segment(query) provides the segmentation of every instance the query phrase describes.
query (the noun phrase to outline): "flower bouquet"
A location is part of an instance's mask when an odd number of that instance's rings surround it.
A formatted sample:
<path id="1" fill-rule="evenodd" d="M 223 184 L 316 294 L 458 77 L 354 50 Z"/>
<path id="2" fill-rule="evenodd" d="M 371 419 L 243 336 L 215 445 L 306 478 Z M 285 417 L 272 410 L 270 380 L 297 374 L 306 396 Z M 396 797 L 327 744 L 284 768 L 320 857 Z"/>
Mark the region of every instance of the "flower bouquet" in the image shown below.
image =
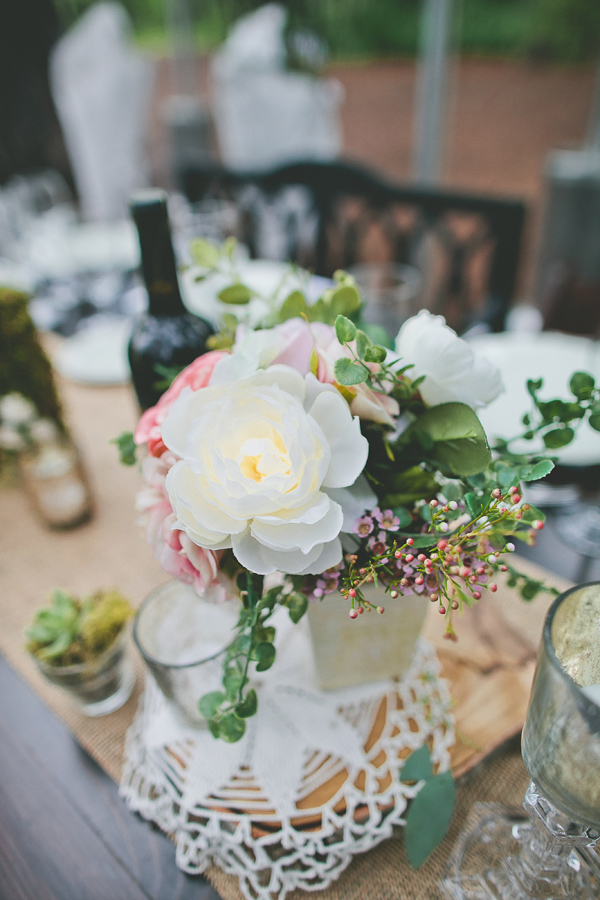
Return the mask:
<path id="1" fill-rule="evenodd" d="M 505 440 L 492 453 L 476 410 L 494 399 L 503 388 L 498 371 L 446 326 L 444 318 L 422 311 L 403 325 L 392 348 L 360 322 L 360 298 L 352 279 L 341 271 L 322 297 L 311 305 L 298 289 L 269 312 L 268 326 L 251 330 L 229 314 L 214 346 L 177 376 L 156 406 L 143 413 L 135 434 L 118 440 L 130 463 L 135 460 L 135 447 L 146 446 L 142 469 L 146 483 L 137 501 L 157 557 L 167 571 L 215 600 L 237 594 L 241 603 L 236 635 L 224 657 L 223 689 L 201 697 L 198 704 L 214 736 L 234 742 L 243 736 L 246 719 L 257 711 L 257 696 L 250 684 L 251 667 L 266 671 L 276 658 L 272 612 L 282 606 L 297 623 L 312 602 L 324 602 L 334 592 L 346 599 L 349 618 L 385 614 L 385 607 L 412 593 L 437 606 L 447 639 L 456 640 L 456 614 L 496 589 L 496 572 L 503 571 L 529 600 L 543 587 L 515 571 L 508 561 L 516 539 L 532 541 L 545 520 L 541 511 L 522 501 L 520 484 L 547 476 L 554 464 L 545 452 L 517 456 Z M 529 382 L 533 410 L 524 417 L 524 437 L 542 436 L 546 449 L 560 446 L 573 438 L 573 425 L 586 419 L 599 431 L 599 392 L 591 376 L 578 372 L 571 380 L 571 400 L 545 403 L 538 398 L 540 382 Z M 224 302 L 250 300 L 251 291 L 236 283 L 220 293 Z M 371 585 L 380 588 L 375 601 Z"/>

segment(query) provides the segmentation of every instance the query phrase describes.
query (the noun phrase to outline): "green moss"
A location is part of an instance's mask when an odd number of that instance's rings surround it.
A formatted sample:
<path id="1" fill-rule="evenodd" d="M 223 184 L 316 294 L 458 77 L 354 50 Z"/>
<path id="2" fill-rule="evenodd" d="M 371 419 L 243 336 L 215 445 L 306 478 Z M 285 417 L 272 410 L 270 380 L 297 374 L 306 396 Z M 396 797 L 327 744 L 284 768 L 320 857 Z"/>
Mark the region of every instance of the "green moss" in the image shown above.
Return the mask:
<path id="1" fill-rule="evenodd" d="M 16 391 L 32 400 L 38 409 L 40 416 L 51 418 L 63 427 L 62 411 L 55 384 L 51 364 L 39 341 L 38 335 L 29 313 L 27 295 L 6 287 L 0 287 L 0 396 Z"/>

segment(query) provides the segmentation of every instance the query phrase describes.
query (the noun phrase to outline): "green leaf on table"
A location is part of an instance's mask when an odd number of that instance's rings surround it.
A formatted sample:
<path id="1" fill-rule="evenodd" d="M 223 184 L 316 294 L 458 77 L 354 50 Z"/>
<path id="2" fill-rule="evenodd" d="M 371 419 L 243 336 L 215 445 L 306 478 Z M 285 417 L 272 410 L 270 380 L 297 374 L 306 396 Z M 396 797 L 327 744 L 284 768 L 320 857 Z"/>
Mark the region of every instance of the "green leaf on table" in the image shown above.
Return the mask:
<path id="1" fill-rule="evenodd" d="M 544 445 L 549 449 L 556 449 L 561 448 L 571 443 L 575 435 L 575 433 L 573 429 L 567 426 L 561 428 L 557 428 L 545 433 L 543 436 Z"/>
<path id="2" fill-rule="evenodd" d="M 335 326 L 336 336 L 339 342 L 342 344 L 350 342 L 355 338 L 357 329 L 353 322 L 349 319 L 342 315 L 337 315 L 335 322 Z"/>
<path id="3" fill-rule="evenodd" d="M 353 362 L 348 357 L 343 357 L 335 361 L 334 370 L 335 379 L 340 384 L 344 386 L 351 386 L 365 382 L 369 376 L 369 372 L 362 365 Z"/>
<path id="4" fill-rule="evenodd" d="M 405 761 L 400 774 L 400 780 L 403 782 L 429 780 L 433 775 L 430 753 L 427 744 L 424 745 L 411 753 Z"/>
<path id="5" fill-rule="evenodd" d="M 123 432 L 118 436 L 108 442 L 116 445 L 118 450 L 121 464 L 131 466 L 135 464 L 137 460 L 137 445 L 135 444 L 134 437 L 132 432 Z"/>
<path id="6" fill-rule="evenodd" d="M 201 238 L 195 238 L 190 245 L 190 252 L 193 259 L 196 264 L 205 268 L 215 268 L 218 264 L 222 254 L 221 248 L 214 242 Z"/>
<path id="7" fill-rule="evenodd" d="M 571 377 L 569 384 L 569 387 L 574 396 L 579 400 L 585 400 L 590 399 L 595 387 L 595 380 L 590 374 L 583 372 L 575 372 Z"/>
<path id="8" fill-rule="evenodd" d="M 198 702 L 198 708 L 202 716 L 209 720 L 215 716 L 220 706 L 226 699 L 226 695 L 220 691 L 213 691 L 202 696 Z"/>
<path id="9" fill-rule="evenodd" d="M 269 642 L 261 642 L 256 647 L 253 653 L 253 658 L 257 659 L 256 671 L 266 671 L 272 666 L 275 660 L 276 652 L 274 645 Z"/>
<path id="10" fill-rule="evenodd" d="M 240 283 L 236 283 L 229 286 L 220 291 L 218 295 L 219 300 L 225 304 L 238 305 L 243 305 L 248 304 L 252 296 L 252 291 L 247 286 Z"/>
<path id="11" fill-rule="evenodd" d="M 238 717 L 247 718 L 255 715 L 258 707 L 256 690 L 250 689 L 243 701 L 236 706 L 235 713 Z"/>
<path id="12" fill-rule="evenodd" d="M 417 795 L 411 802 L 406 818 L 405 837 L 405 846 L 409 862 L 413 868 L 418 868 L 423 864 L 442 841 L 446 834 L 453 814 L 456 797 L 456 788 L 451 772 L 447 771 L 433 777 L 425 783 Z"/>
<path id="13" fill-rule="evenodd" d="M 295 290 L 286 298 L 279 311 L 279 321 L 284 322 L 291 318 L 301 317 L 307 313 L 307 303 L 304 295 L 300 290 Z"/>
<path id="14" fill-rule="evenodd" d="M 234 743 L 240 740 L 244 735 L 246 727 L 244 720 L 238 717 L 233 711 L 223 716 L 219 721 L 219 737 L 230 743 Z"/>

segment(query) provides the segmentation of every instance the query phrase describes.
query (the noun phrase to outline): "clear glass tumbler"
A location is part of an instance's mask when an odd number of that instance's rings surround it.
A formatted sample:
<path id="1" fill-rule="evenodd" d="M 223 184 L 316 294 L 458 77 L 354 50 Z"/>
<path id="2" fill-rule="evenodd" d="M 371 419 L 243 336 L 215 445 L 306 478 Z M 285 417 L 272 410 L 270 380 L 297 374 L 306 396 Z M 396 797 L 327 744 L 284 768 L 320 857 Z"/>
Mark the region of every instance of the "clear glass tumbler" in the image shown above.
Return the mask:
<path id="1" fill-rule="evenodd" d="M 215 603 L 199 597 L 191 587 L 173 579 L 149 594 L 136 614 L 133 625 L 134 641 L 147 667 L 165 697 L 171 702 L 187 723 L 207 725 L 198 708 L 198 701 L 203 694 L 222 689 L 224 655 L 234 636 L 234 630 L 241 604 L 235 599 Z"/>
<path id="2" fill-rule="evenodd" d="M 505 809 L 501 804 L 476 804 L 451 856 L 441 888 L 445 897 L 461 900 L 597 900 L 600 896 L 600 860 L 595 851 L 600 835 L 600 582 L 573 588 L 558 597 L 547 614 L 522 741 L 523 759 L 531 780 L 524 799 L 525 816 L 522 811 Z"/>

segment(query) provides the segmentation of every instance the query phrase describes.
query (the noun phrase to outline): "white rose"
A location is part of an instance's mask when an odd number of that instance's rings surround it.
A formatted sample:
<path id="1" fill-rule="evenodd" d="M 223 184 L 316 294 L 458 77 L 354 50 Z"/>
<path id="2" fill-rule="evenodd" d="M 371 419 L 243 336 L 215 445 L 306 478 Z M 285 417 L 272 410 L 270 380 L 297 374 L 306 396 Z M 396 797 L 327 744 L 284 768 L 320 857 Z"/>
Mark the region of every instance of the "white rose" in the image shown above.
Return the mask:
<path id="1" fill-rule="evenodd" d="M 340 562 L 343 553 L 339 536 L 346 522 L 355 516 L 356 499 L 351 490 L 367 461 L 368 444 L 345 401 L 334 387 L 320 383 L 310 374 L 304 377 L 286 365 L 276 365 L 265 371 L 257 371 L 235 383 L 213 385 L 195 392 L 185 389 L 173 404 L 162 426 L 163 443 L 180 459 L 170 470 L 165 483 L 177 518 L 176 525 L 198 546 L 214 550 L 231 548 L 241 565 L 260 575 L 278 571 L 294 574 L 317 574 Z M 375 500 L 360 484 L 356 489 L 366 507 Z"/>
<path id="2" fill-rule="evenodd" d="M 37 417 L 37 411 L 33 402 L 18 392 L 12 392 L 0 398 L 0 418 L 5 424 L 17 426 L 27 424 Z"/>
<path id="3" fill-rule="evenodd" d="M 395 348 L 402 360 L 402 365 L 413 364 L 406 374 L 413 380 L 421 376 L 426 376 L 418 388 L 426 404 L 432 406 L 454 401 L 462 402 L 473 408 L 485 406 L 497 397 L 504 389 L 499 370 L 488 359 L 477 355 L 466 341 L 460 338 L 445 322 L 444 316 L 435 316 L 426 310 L 421 310 L 418 314 L 405 322 L 397 335 Z"/>

